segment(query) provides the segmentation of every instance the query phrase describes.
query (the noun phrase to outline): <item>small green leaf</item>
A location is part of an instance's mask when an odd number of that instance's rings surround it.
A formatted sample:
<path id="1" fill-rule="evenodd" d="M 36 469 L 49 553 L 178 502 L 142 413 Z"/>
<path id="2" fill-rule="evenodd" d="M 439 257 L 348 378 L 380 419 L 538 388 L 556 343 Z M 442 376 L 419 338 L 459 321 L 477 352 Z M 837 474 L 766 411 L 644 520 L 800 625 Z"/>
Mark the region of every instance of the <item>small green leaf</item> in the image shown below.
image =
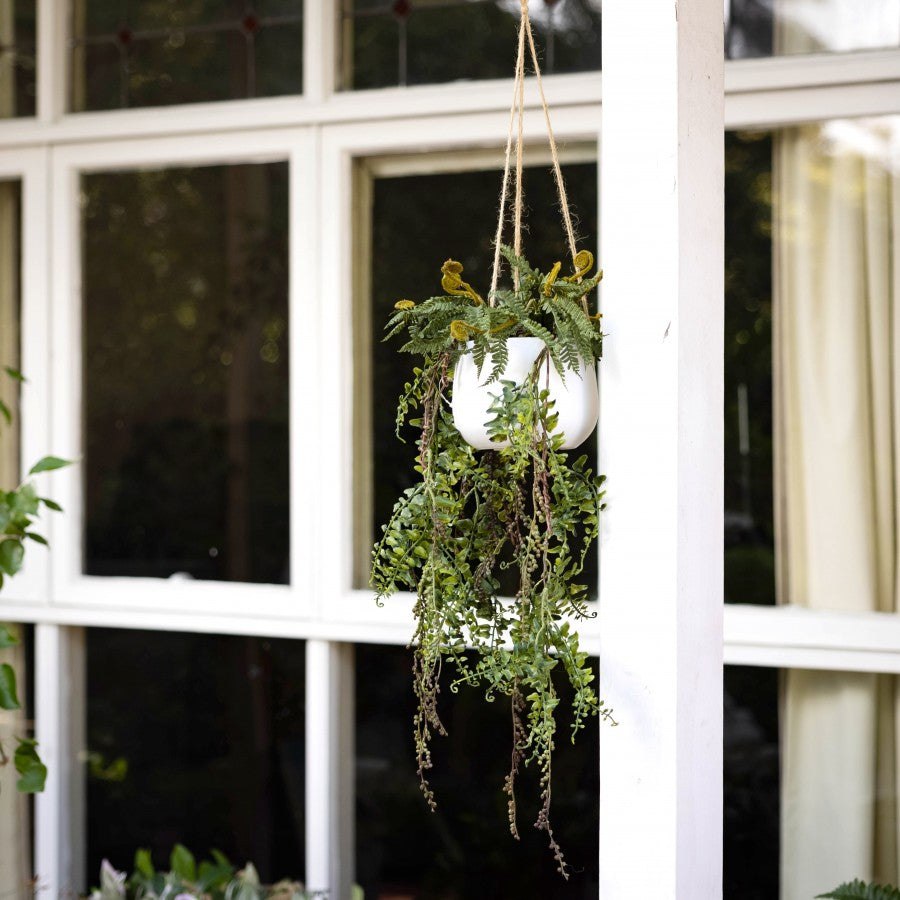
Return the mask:
<path id="1" fill-rule="evenodd" d="M 32 532 L 26 532 L 25 537 L 45 546 L 49 546 L 48 541 L 42 536 L 36 533 Z"/>
<path id="2" fill-rule="evenodd" d="M 171 870 L 183 879 L 192 882 L 196 880 L 196 865 L 194 856 L 183 844 L 176 844 L 172 852 L 170 860 Z"/>
<path id="3" fill-rule="evenodd" d="M 7 494 L 7 500 L 14 513 L 22 513 L 28 515 L 34 515 L 38 512 L 39 506 L 38 497 L 33 485 L 28 481 L 17 489 Z"/>
<path id="4" fill-rule="evenodd" d="M 10 575 L 15 575 L 21 567 L 24 556 L 24 549 L 20 540 L 14 539 L 8 539 L 0 543 L 0 571 Z"/>
<path id="5" fill-rule="evenodd" d="M 39 498 L 42 503 L 49 509 L 55 511 L 62 512 L 63 510 L 59 504 L 52 500 L 48 498 Z"/>
<path id="6" fill-rule="evenodd" d="M 0 414 L 9 426 L 12 424 L 12 414 L 7 404 L 0 399 Z"/>
<path id="7" fill-rule="evenodd" d="M 43 791 L 47 775 L 47 769 L 41 760 L 36 750 L 37 742 L 31 739 L 18 739 L 18 744 L 14 756 L 14 762 L 16 770 L 21 776 L 17 782 L 17 790 L 21 793 L 35 793 Z"/>
<path id="8" fill-rule="evenodd" d="M 143 848 L 136 850 L 134 861 L 134 868 L 143 875 L 148 878 L 152 878 L 155 874 L 155 870 L 152 863 L 152 859 L 150 850 Z"/>
<path id="9" fill-rule="evenodd" d="M 36 474 L 41 472 L 59 469 L 72 464 L 72 460 L 67 460 L 54 456 L 45 456 L 32 466 L 29 471 L 29 475 Z"/>
<path id="10" fill-rule="evenodd" d="M 17 696 L 15 672 L 7 662 L 0 665 L 0 709 L 9 710 L 15 710 L 22 709 Z"/>
<path id="11" fill-rule="evenodd" d="M 9 630 L 6 626 L 0 625 L 0 649 L 5 649 L 19 644 L 20 642 L 14 633 Z"/>
<path id="12" fill-rule="evenodd" d="M 7 375 L 17 381 L 24 383 L 26 380 L 23 374 L 17 369 L 8 365 L 3 367 Z"/>
<path id="13" fill-rule="evenodd" d="M 233 868 L 233 867 L 228 857 L 218 849 L 212 848 L 211 854 L 215 862 L 221 867 Z"/>

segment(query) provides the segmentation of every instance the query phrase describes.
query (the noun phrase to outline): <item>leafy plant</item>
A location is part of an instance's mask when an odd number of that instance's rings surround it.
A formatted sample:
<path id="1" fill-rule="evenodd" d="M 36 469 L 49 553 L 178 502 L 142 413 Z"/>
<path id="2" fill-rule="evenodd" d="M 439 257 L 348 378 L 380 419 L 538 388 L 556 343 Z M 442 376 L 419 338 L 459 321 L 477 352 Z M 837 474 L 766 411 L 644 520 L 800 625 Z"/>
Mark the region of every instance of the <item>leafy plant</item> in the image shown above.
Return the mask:
<path id="1" fill-rule="evenodd" d="M 831 900 L 900 900 L 900 890 L 892 886 L 867 883 L 857 879 L 851 882 L 846 882 L 830 892 L 818 895 L 817 898 L 831 898 Z"/>
<path id="2" fill-rule="evenodd" d="M 327 896 L 321 892 L 307 892 L 300 882 L 283 880 L 273 885 L 262 886 L 255 866 L 249 863 L 240 871 L 218 850 L 211 850 L 212 859 L 197 863 L 193 854 L 184 845 L 176 844 L 170 856 L 170 871 L 158 872 L 153 865 L 150 852 L 141 848 L 135 853 L 134 870 L 131 876 L 117 870 L 105 859 L 101 865 L 100 886 L 91 892 L 89 900 L 189 900 L 194 897 L 202 900 L 323 900 Z"/>
<path id="3" fill-rule="evenodd" d="M 568 878 L 568 867 L 550 824 L 552 764 L 559 701 L 552 677 L 560 669 L 573 687 L 571 738 L 596 714 L 616 724 L 592 687 L 593 674 L 570 621 L 588 618 L 587 588 L 578 581 L 588 549 L 598 534 L 604 479 L 589 470 L 584 454 L 573 459 L 562 449 L 563 435 L 553 433 L 556 420 L 552 399 L 538 377 L 549 358 L 560 374 L 599 357 L 603 346 L 598 316 L 589 314 L 585 296 L 600 281 L 601 273 L 581 282 L 594 260 L 586 250 L 576 256 L 576 272 L 561 280 L 559 262 L 546 275 L 532 268 L 526 260 L 502 248 L 513 272 L 514 289 L 497 291 L 491 306 L 462 279 L 462 265 L 450 259 L 444 264 L 442 286 L 447 293 L 418 303 L 401 300 L 387 326 L 388 338 L 406 330 L 409 338 L 401 350 L 425 357 L 398 402 L 397 434 L 407 419 L 420 430 L 416 469 L 422 480 L 401 495 L 374 551 L 371 581 L 380 601 L 399 590 L 415 591 L 414 688 L 418 703 L 414 729 L 418 774 L 425 799 L 433 809 L 436 801 L 428 782 L 433 734 L 447 734 L 438 712 L 439 679 L 443 662 L 452 659 L 460 673 L 450 687 L 454 692 L 461 683 L 482 687 L 489 702 L 502 695 L 510 702 L 513 749 L 505 785 L 511 834 L 518 837 L 515 785 L 520 767 L 534 763 L 540 772 L 540 809 L 534 826 L 546 833 L 561 874 Z M 509 441 L 509 446 L 477 453 L 465 442 L 454 425 L 447 403 L 455 362 L 468 351 L 481 368 L 488 353 L 494 365 L 485 378 L 498 384 L 487 428 L 492 441 Z M 522 384 L 501 380 L 508 336 L 537 336 L 545 343 L 528 379 Z M 501 597 L 503 579 L 515 581 L 512 600 Z"/>
<path id="4" fill-rule="evenodd" d="M 11 491 L 0 490 L 0 590 L 4 584 L 4 579 L 17 574 L 24 563 L 26 539 L 47 546 L 47 540 L 32 527 L 42 507 L 61 512 L 61 507 L 52 500 L 38 495 L 31 476 L 68 466 L 70 462 L 55 456 L 45 456 L 32 466 L 25 481 Z M 17 747 L 12 758 L 18 775 L 17 788 L 22 793 L 41 792 L 44 787 L 47 771 L 37 752 L 37 743 L 32 739 L 17 738 Z M 9 663 L 1 663 L 0 668 L 0 710 L 18 710 L 22 707 L 18 698 L 15 672 Z M 0 650 L 17 645 L 20 641 L 7 626 L 0 625 Z M 7 404 L 0 399 L 0 416 L 9 427 L 13 420 L 12 412 Z M 13 380 L 22 383 L 25 379 L 17 369 L 6 366 L 3 371 Z M 9 757 L 0 743 L 0 765 L 8 764 Z"/>

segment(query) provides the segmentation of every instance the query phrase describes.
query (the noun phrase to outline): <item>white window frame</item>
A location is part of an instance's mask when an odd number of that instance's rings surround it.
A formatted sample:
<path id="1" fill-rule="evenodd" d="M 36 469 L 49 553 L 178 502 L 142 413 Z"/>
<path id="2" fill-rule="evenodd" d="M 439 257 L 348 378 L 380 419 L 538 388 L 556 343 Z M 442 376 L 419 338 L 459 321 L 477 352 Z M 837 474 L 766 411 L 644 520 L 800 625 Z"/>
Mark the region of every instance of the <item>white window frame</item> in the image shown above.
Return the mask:
<path id="1" fill-rule="evenodd" d="M 334 369 L 329 359 L 352 360 L 353 275 L 346 252 L 365 188 L 353 174 L 357 159 L 421 156 L 415 171 L 439 170 L 448 154 L 499 146 L 506 132 L 510 87 L 506 80 L 345 93 L 334 92 L 338 30 L 337 5 L 305 0 L 304 96 L 74 115 L 65 113 L 66 23 L 55 0 L 38 0 L 38 106 L 35 119 L 0 121 L 0 176 L 22 183 L 22 368 L 30 378 L 22 393 L 23 464 L 48 451 L 77 455 L 79 446 L 79 244 L 77 194 L 79 173 L 112 168 L 284 160 L 290 163 L 291 585 L 277 586 L 94 578 L 80 574 L 80 500 L 76 470 L 53 473 L 48 493 L 61 499 L 67 512 L 49 520 L 52 554 L 35 547 L 25 571 L 3 592 L 3 618 L 36 624 L 36 697 L 39 738 L 50 768 L 47 792 L 37 799 L 36 869 L 51 892 L 78 879 L 80 803 L 77 780 L 66 766 L 81 713 L 82 627 L 94 625 L 295 637 L 307 639 L 307 733 L 323 736 L 310 744 L 307 775 L 307 882 L 343 897 L 352 873 L 352 778 L 345 767 L 352 756 L 352 642 L 406 643 L 410 635 L 409 600 L 376 609 L 369 592 L 353 589 L 353 470 L 354 374 L 349 364 L 312 399 L 307 386 Z M 725 128 L 767 128 L 827 118 L 900 114 L 900 49 L 859 53 L 737 61 L 725 64 Z M 736 605 L 724 609 L 724 662 L 730 664 L 900 672 L 900 623 L 891 614 L 849 614 Z M 560 142 L 600 141 L 602 75 L 589 73 L 546 79 Z M 625 4 L 617 22 L 636 39 L 648 25 L 671 26 L 669 4 Z M 585 647 L 594 654 L 601 649 L 603 620 L 583 628 Z M 632 388 L 603 370 L 605 402 Z M 543 138 L 529 84 L 529 137 Z M 318 424 L 317 446 L 305 451 L 303 436 L 310 421 Z M 650 76 L 659 75 L 653 55 L 639 54 Z M 616 730 L 626 753 L 635 732 Z M 622 898 L 604 874 L 604 897 Z M 321 471 L 323 476 L 304 481 L 304 471 Z M 613 808 L 628 800 L 612 795 Z M 604 560 L 617 551 L 607 543 Z"/>

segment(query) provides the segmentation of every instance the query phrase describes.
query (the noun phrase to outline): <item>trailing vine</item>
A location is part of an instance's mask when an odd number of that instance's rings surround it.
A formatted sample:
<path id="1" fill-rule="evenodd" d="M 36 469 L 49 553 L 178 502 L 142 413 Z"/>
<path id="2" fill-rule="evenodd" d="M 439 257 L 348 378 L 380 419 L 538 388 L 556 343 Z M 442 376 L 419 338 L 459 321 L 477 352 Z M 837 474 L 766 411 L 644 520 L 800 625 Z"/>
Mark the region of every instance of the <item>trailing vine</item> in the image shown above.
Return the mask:
<path id="1" fill-rule="evenodd" d="M 568 867 L 551 825 L 552 765 L 559 700 L 552 675 L 561 669 L 573 687 L 571 740 L 595 714 L 616 724 L 593 688 L 593 674 L 571 623 L 590 617 L 586 586 L 579 581 L 588 550 L 598 534 L 604 477 L 591 472 L 585 455 L 573 456 L 562 449 L 563 435 L 554 433 L 556 418 L 551 397 L 541 378 L 551 362 L 561 374 L 600 357 L 603 346 L 598 316 L 589 314 L 585 296 L 599 283 L 602 273 L 581 281 L 594 264 L 590 252 L 578 253 L 574 273 L 561 279 L 559 262 L 546 275 L 532 268 L 525 259 L 502 248 L 514 274 L 514 289 L 496 291 L 488 304 L 462 277 L 462 265 L 449 259 L 442 268 L 444 294 L 421 302 L 399 301 L 386 329 L 388 339 L 404 331 L 408 339 L 401 349 L 424 358 L 398 401 L 397 433 L 406 421 L 420 430 L 416 468 L 422 479 L 400 497 L 373 553 L 372 583 L 380 601 L 400 589 L 416 592 L 413 674 L 418 708 L 413 721 L 417 769 L 425 799 L 433 809 L 436 801 L 428 780 L 433 736 L 447 734 L 437 708 L 443 662 L 455 664 L 454 693 L 461 684 L 482 688 L 488 701 L 504 696 L 510 705 L 512 751 L 505 783 L 511 834 L 518 838 L 516 780 L 522 766 L 536 765 L 540 779 L 540 808 L 534 826 L 545 832 L 561 874 L 568 878 Z M 489 353 L 493 365 L 484 378 L 497 384 L 487 429 L 492 441 L 509 445 L 481 452 L 467 445 L 454 425 L 448 402 L 454 365 L 463 353 L 471 353 L 480 369 Z M 528 378 L 521 384 L 502 380 L 507 337 L 534 336 L 545 342 Z M 516 583 L 512 599 L 501 597 L 501 578 L 511 578 Z"/>

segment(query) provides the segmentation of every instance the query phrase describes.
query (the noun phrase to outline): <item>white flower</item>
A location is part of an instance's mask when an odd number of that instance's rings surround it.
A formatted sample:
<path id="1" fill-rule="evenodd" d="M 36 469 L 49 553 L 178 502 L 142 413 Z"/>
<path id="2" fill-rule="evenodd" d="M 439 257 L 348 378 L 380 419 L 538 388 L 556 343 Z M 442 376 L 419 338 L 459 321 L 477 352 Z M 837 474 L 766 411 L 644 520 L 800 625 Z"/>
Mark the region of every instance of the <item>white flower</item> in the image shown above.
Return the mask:
<path id="1" fill-rule="evenodd" d="M 108 860 L 104 859 L 101 864 L 99 900 L 114 900 L 125 897 L 125 887 L 126 873 L 116 871 Z"/>

